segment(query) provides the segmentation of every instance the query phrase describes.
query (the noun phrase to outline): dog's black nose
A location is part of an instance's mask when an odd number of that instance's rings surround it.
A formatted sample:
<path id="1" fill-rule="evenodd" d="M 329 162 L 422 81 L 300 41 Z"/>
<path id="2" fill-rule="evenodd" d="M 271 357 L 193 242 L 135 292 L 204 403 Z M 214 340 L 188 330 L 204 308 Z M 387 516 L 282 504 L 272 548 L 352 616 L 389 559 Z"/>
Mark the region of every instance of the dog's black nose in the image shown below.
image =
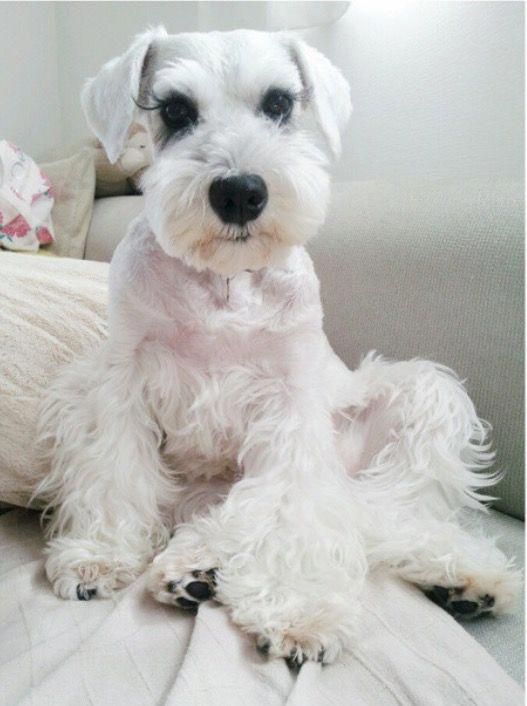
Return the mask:
<path id="1" fill-rule="evenodd" d="M 242 226 L 249 221 L 257 218 L 263 210 L 268 200 L 268 193 L 266 185 L 262 178 L 256 175 L 241 175 L 231 177 L 214 179 L 209 190 L 209 198 L 212 208 L 224 223 L 234 223 Z"/>

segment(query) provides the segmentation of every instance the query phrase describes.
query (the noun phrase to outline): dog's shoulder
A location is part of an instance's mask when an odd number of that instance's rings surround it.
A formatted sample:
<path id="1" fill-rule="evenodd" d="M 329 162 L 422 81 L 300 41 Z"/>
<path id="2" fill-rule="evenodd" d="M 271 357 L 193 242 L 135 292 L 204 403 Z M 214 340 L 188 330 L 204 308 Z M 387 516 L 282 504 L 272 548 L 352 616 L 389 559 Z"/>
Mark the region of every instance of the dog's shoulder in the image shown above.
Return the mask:
<path id="1" fill-rule="evenodd" d="M 186 269 L 183 263 L 177 258 L 168 256 L 163 250 L 157 241 L 144 214 L 141 214 L 131 222 L 127 233 L 114 252 L 110 268 L 110 282 L 121 288 L 139 288 L 147 283 L 151 288 L 156 282 L 161 285 L 169 277 L 177 280 L 178 271 Z"/>

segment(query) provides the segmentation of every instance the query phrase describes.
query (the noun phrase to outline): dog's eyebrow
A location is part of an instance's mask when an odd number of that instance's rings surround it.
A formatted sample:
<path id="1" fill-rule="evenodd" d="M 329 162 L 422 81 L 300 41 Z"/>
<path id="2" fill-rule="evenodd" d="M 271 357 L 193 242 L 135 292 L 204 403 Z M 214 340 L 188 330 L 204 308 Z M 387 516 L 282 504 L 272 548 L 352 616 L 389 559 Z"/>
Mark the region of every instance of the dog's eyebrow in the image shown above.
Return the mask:
<path id="1" fill-rule="evenodd" d="M 140 103 L 139 102 L 134 96 L 131 96 L 132 99 L 134 103 L 139 109 L 147 111 L 151 111 L 159 109 L 162 105 L 158 98 L 152 94 L 151 94 L 154 98 L 155 103 L 152 105 L 144 105 Z"/>
<path id="2" fill-rule="evenodd" d="M 166 95 L 177 92 L 186 96 L 197 103 L 199 102 L 196 87 L 205 86 L 210 85 L 210 78 L 205 69 L 199 62 L 189 59 L 181 59 L 165 64 L 155 75 L 151 84 L 151 90 L 157 94 L 163 100 Z"/>
<path id="3" fill-rule="evenodd" d="M 299 101 L 304 105 L 310 102 L 313 96 L 314 91 L 312 87 L 304 87 L 297 92 L 293 96 L 294 99 Z"/>

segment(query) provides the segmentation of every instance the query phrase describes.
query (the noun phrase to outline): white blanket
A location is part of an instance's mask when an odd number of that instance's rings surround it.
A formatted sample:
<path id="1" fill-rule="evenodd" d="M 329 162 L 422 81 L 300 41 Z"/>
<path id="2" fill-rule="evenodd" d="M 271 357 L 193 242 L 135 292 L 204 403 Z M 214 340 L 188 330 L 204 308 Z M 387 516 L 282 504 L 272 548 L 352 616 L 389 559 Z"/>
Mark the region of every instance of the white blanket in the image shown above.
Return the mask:
<path id="1" fill-rule="evenodd" d="M 381 573 L 370 578 L 364 597 L 364 609 L 354 648 L 338 663 L 330 666 L 308 663 L 294 676 L 282 660 L 268 661 L 255 651 L 252 641 L 231 624 L 223 607 L 213 603 L 202 605 L 196 618 L 154 602 L 145 594 L 142 578 L 115 596 L 114 601 L 66 602 L 54 597 L 44 575 L 42 556 L 43 541 L 36 514 L 18 509 L 0 517 L 0 704 L 43 706 L 132 706 L 162 704 L 173 706 L 390 706 L 518 706 L 523 703 L 523 691 L 463 628 L 414 588 Z"/>

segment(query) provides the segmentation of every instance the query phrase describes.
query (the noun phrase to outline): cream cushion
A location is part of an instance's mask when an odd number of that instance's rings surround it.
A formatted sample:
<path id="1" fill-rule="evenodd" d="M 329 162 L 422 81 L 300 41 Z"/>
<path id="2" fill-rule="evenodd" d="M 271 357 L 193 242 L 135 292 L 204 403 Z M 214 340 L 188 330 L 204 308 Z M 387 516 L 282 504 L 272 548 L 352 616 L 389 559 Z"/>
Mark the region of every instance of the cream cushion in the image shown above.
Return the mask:
<path id="1" fill-rule="evenodd" d="M 43 250 L 59 256 L 82 259 L 84 256 L 85 244 L 92 213 L 95 190 L 95 171 L 93 151 L 87 148 L 67 158 L 39 165 L 41 169 L 48 177 L 53 185 L 55 200 L 51 215 L 55 236 L 55 242 Z"/>
<path id="2" fill-rule="evenodd" d="M 201 604 L 196 618 L 154 601 L 146 592 L 144 575 L 115 595 L 112 600 L 64 601 L 54 596 L 42 569 L 44 541 L 35 514 L 16 510 L 0 517 L 0 549 L 5 573 L 0 578 L 0 683 L 2 687 L 1 703 L 22 706 L 108 706 L 146 706 L 163 703 L 167 706 L 382 706 L 520 706 L 525 703 L 522 689 L 465 630 L 417 589 L 381 572 L 368 579 L 362 598 L 363 609 L 352 648 L 330 667 L 307 662 L 295 676 L 282 660 L 267 660 L 256 652 L 253 639 L 234 626 L 224 607 L 212 601 Z M 500 627 L 501 620 L 483 621 Z"/>
<path id="3" fill-rule="evenodd" d="M 34 442 L 39 403 L 43 392 L 60 367 L 83 352 L 97 346 L 106 333 L 107 264 L 60 258 L 42 258 L 35 255 L 4 252 L 0 254 L 0 333 L 1 341 L 0 372 L 0 501 L 26 506 L 31 490 L 31 479 L 34 475 L 38 460 Z"/>

